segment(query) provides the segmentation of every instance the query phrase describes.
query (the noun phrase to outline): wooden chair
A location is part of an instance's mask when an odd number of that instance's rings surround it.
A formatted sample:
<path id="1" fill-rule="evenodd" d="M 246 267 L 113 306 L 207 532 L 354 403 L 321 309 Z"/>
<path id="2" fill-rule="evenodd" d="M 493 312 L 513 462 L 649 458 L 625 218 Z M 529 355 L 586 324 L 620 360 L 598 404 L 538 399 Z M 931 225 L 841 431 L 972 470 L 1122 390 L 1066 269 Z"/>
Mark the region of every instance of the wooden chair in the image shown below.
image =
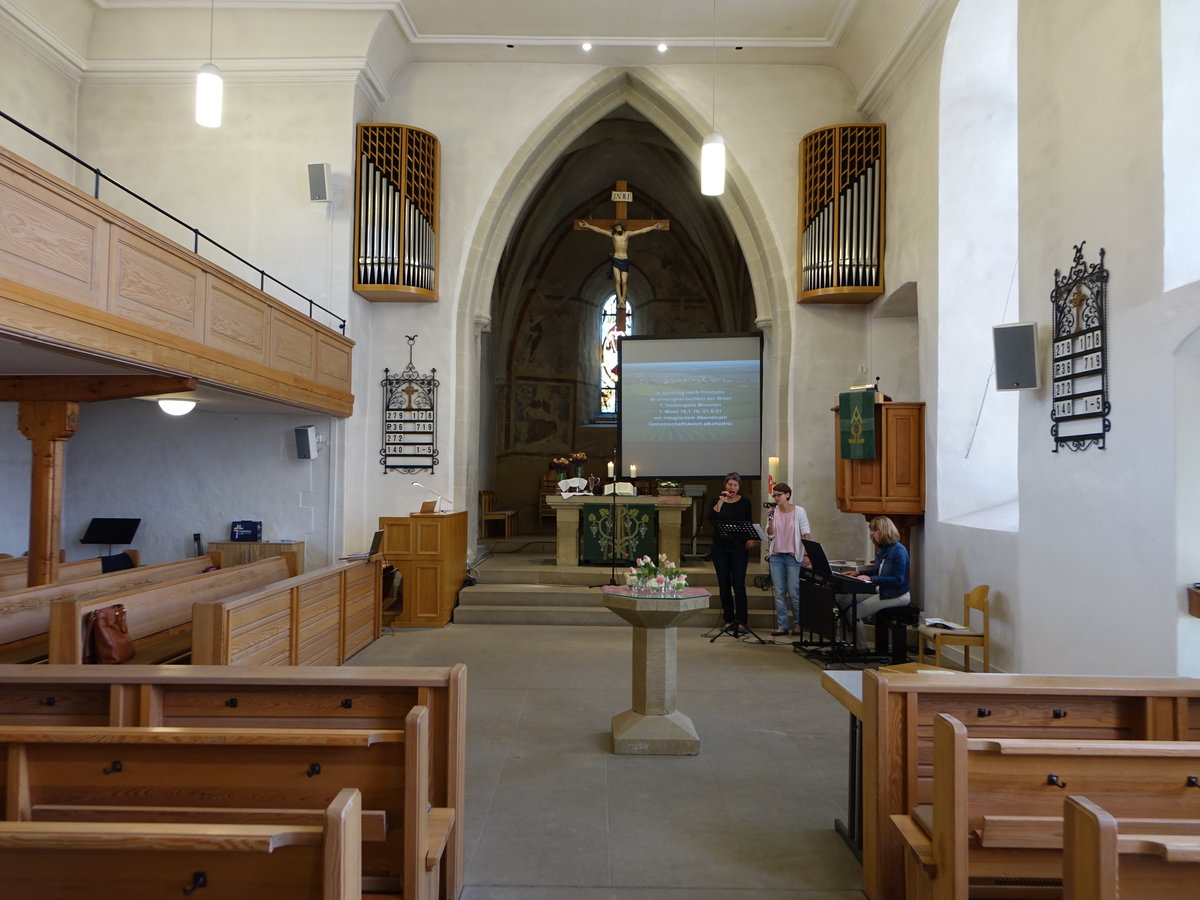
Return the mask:
<path id="1" fill-rule="evenodd" d="M 984 673 L 989 671 L 989 614 L 988 597 L 990 589 L 989 585 L 979 585 L 964 595 L 963 629 L 947 629 L 924 624 L 918 628 L 919 637 L 918 660 L 924 662 L 926 651 L 926 640 L 931 639 L 934 645 L 935 665 L 942 666 L 941 654 L 946 645 L 956 645 L 964 648 L 963 671 L 970 671 L 970 647 L 982 647 Z M 982 617 L 981 630 L 971 628 L 970 614 L 973 609 L 979 611 Z"/>
<path id="2" fill-rule="evenodd" d="M 517 514 L 516 510 L 501 510 L 495 509 L 496 495 L 494 491 L 484 490 L 479 493 L 482 521 L 482 530 L 485 537 L 487 537 L 488 522 L 501 522 L 503 529 L 503 537 L 507 538 L 515 536 Z"/>
<path id="3" fill-rule="evenodd" d="M 539 530 L 541 522 L 549 518 L 552 524 L 552 529 L 556 527 L 557 513 L 554 507 L 550 506 L 546 498 L 558 494 L 557 486 L 560 473 L 552 471 L 542 476 L 536 500 L 536 504 L 540 511 L 539 522 Z"/>

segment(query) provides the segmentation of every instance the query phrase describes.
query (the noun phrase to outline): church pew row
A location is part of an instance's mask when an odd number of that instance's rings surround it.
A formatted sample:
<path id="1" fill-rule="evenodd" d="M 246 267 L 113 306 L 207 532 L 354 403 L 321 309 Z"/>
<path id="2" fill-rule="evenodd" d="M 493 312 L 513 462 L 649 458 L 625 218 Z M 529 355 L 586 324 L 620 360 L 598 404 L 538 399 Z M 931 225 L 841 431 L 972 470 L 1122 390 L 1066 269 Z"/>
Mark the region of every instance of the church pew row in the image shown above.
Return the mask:
<path id="1" fill-rule="evenodd" d="M 304 900 L 358 900 L 361 896 L 361 796 L 355 788 L 339 791 L 314 824 L 294 825 L 283 823 L 250 824 L 231 822 L 76 822 L 0 821 L 0 895 L 9 900 L 73 900 L 82 896 L 96 900 L 125 900 L 132 897 L 188 896 L 199 888 L 201 897 L 240 898 L 277 895 Z"/>
<path id="2" fill-rule="evenodd" d="M 75 581 L 22 589 L 0 595 L 0 663 L 23 663 L 44 661 L 49 655 L 50 612 L 52 603 L 57 600 L 92 600 L 151 586 L 180 580 L 221 566 L 221 553 L 217 550 L 203 555 L 154 565 L 122 570 Z"/>
<path id="3" fill-rule="evenodd" d="M 866 671 L 862 680 L 863 890 L 871 900 L 901 900 L 904 896 L 904 854 L 901 840 L 889 817 L 908 814 L 915 806 L 932 801 L 933 719 L 939 713 L 951 714 L 965 725 L 971 737 L 1034 738 L 1074 740 L 1200 740 L 1200 680 L 1183 678 L 1051 676 L 1033 675 L 880 672 Z"/>
<path id="4" fill-rule="evenodd" d="M 55 600 L 50 604 L 49 661 L 53 664 L 83 663 L 87 616 L 91 611 L 117 604 L 125 605 L 129 636 L 138 652 L 133 662 L 160 663 L 173 661 L 190 653 L 193 605 L 216 601 L 247 591 L 261 588 L 296 575 L 296 554 L 288 552 L 276 557 L 194 575 L 177 580 L 97 597 Z"/>
<path id="5" fill-rule="evenodd" d="M 374 811 L 385 825 L 382 840 L 366 840 L 362 850 L 362 873 L 370 887 L 424 900 L 436 897 L 442 858 L 453 821 L 453 810 L 432 810 L 429 801 L 429 712 L 424 706 L 414 706 L 406 715 L 403 729 L 114 728 L 89 730 L 66 726 L 0 726 L 0 751 L 7 757 L 6 820 L 43 821 L 50 817 L 81 822 L 115 819 L 112 808 L 124 806 L 133 818 L 140 806 L 153 807 L 154 817 L 172 816 L 176 822 L 189 822 L 196 810 L 211 816 L 228 807 L 232 816 L 257 807 L 261 816 L 294 815 L 293 809 L 320 811 L 344 788 L 360 790 L 363 808 Z"/>
<path id="6" fill-rule="evenodd" d="M 38 726 L 67 725 L 79 728 L 138 726 L 148 727 L 366 729 L 401 729 L 410 709 L 419 705 L 429 709 L 430 739 L 428 804 L 451 817 L 442 864 L 440 899 L 454 900 L 462 890 L 464 862 L 466 667 L 356 667 L 154 666 L 129 664 L 120 666 L 0 666 L 0 725 Z"/>
<path id="7" fill-rule="evenodd" d="M 102 557 L 96 557 L 69 563 L 59 563 L 54 584 L 65 584 L 104 575 Z M 16 559 L 0 561 L 0 594 L 27 588 L 28 568 L 28 557 L 22 557 Z M 129 557 L 135 567 L 140 563 L 139 551 L 131 549 L 122 552 Z"/>
<path id="8" fill-rule="evenodd" d="M 1200 822 L 1193 820 L 1161 820 L 1155 823 L 1141 823 L 1132 827 L 1089 799 L 1081 796 L 1068 796 L 1064 803 L 1064 900 L 1191 900 L 1200 884 Z"/>
<path id="9" fill-rule="evenodd" d="M 907 900 L 966 900 L 973 892 L 1006 890 L 1016 897 L 1058 896 L 1063 875 L 1063 803 L 1066 790 L 1078 791 L 1126 820 L 1130 829 L 1156 829 L 1163 820 L 1189 820 L 1200 828 L 1200 790 L 1194 782 L 1200 765 L 1200 741 L 1101 741 L 971 738 L 963 722 L 941 713 L 934 720 L 933 803 L 891 818 L 905 846 L 905 879 Z"/>
<path id="10" fill-rule="evenodd" d="M 274 583 L 264 588 L 201 604 L 193 607 L 191 663 L 203 665 L 338 665 L 373 642 L 381 632 L 382 561 L 381 557 L 340 563 Z"/>

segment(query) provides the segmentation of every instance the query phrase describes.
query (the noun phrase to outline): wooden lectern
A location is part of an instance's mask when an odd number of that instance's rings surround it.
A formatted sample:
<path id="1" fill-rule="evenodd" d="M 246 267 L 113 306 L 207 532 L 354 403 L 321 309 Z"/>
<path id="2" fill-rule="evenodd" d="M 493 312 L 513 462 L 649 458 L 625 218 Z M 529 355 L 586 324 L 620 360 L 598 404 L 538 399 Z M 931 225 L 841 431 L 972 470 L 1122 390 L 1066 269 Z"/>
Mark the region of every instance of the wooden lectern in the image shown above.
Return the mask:
<path id="1" fill-rule="evenodd" d="M 384 533 L 381 551 L 385 562 L 396 567 L 402 575 L 402 603 L 399 611 L 390 622 L 383 623 L 396 627 L 443 627 L 450 622 L 459 592 L 463 585 L 467 571 L 467 511 L 444 513 L 413 513 L 406 517 L 380 517 L 379 527 Z"/>

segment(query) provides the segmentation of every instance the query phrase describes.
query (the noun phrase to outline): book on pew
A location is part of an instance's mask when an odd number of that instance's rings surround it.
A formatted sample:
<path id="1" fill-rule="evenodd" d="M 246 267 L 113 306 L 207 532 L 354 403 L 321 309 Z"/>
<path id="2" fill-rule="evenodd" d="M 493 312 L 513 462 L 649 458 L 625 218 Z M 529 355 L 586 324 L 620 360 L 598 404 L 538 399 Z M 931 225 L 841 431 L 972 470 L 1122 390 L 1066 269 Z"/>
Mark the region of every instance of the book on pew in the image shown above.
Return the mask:
<path id="1" fill-rule="evenodd" d="M 935 617 L 929 617 L 924 620 L 924 624 L 932 627 L 953 630 L 967 630 L 966 626 L 961 624 Z"/>

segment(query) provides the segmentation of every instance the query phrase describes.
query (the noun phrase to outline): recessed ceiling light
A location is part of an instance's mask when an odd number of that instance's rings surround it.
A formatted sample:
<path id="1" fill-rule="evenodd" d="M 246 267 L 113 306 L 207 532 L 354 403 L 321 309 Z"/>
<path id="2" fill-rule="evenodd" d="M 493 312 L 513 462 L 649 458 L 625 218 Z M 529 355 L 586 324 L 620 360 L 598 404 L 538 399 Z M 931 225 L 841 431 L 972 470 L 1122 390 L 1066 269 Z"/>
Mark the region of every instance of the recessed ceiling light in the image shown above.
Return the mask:
<path id="1" fill-rule="evenodd" d="M 663 53 L 667 52 L 668 48 L 667 43 L 660 43 L 656 46 L 659 53 Z"/>
<path id="2" fill-rule="evenodd" d="M 592 48 L 592 44 L 589 42 L 585 42 L 581 45 L 584 52 L 590 52 Z"/>

